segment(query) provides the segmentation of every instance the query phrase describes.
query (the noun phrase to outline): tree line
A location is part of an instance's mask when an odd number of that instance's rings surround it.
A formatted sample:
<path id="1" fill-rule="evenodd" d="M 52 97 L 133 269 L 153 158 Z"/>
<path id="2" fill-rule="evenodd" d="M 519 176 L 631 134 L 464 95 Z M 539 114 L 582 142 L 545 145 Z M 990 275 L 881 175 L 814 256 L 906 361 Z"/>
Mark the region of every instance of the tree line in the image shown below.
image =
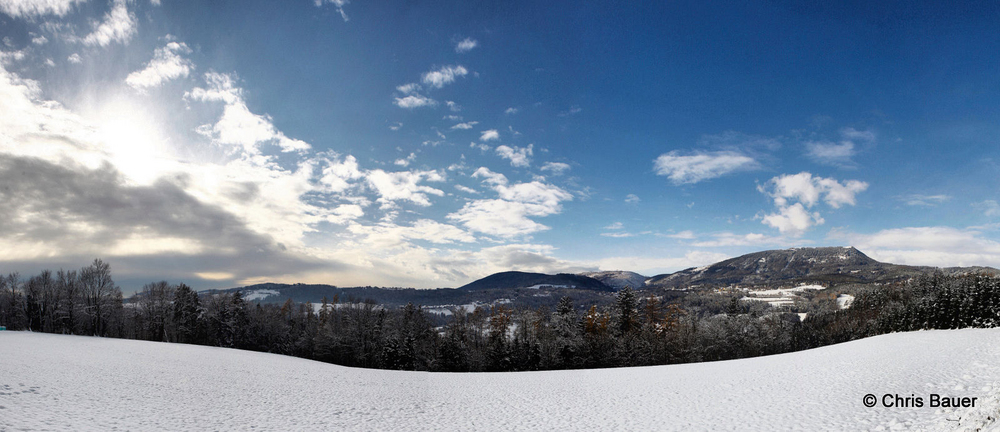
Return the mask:
<path id="1" fill-rule="evenodd" d="M 44 271 L 24 281 L 16 272 L 0 278 L 0 324 L 10 329 L 207 345 L 285 354 L 350 366 L 407 370 L 448 371 L 515 371 L 653 365 L 743 358 L 807 349 L 895 331 L 996 326 L 1000 321 L 1000 278 L 986 275 L 945 276 L 940 273 L 891 285 L 860 288 L 850 309 L 817 308 L 803 322 L 794 314 L 777 312 L 763 303 L 742 301 L 738 297 L 702 294 L 666 303 L 665 297 L 626 288 L 617 293 L 611 304 L 578 307 L 570 297 L 563 297 L 554 309 L 512 307 L 503 303 L 469 309 L 455 306 L 446 325 L 436 326 L 428 313 L 413 303 L 400 307 L 384 307 L 373 301 L 342 301 L 336 296 L 317 305 L 287 301 L 283 305 L 249 302 L 238 292 L 200 295 L 185 284 L 172 285 L 164 281 L 149 283 L 127 300 L 112 280 L 109 264 L 97 260 L 78 271 Z"/>

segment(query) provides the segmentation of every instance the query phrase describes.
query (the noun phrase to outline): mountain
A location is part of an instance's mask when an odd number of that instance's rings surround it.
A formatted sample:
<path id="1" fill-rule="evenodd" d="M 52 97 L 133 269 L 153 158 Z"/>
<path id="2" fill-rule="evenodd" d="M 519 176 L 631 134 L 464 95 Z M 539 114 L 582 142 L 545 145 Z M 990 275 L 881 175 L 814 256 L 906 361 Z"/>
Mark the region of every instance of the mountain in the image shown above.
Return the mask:
<path id="1" fill-rule="evenodd" d="M 668 288 L 686 288 L 737 285 L 751 286 L 796 284 L 803 283 L 822 283 L 831 284 L 888 282 L 940 271 L 946 274 L 959 274 L 983 271 L 996 274 L 998 270 L 987 267 L 951 268 L 922 267 L 882 263 L 871 258 L 853 247 L 820 247 L 816 248 L 797 248 L 756 252 L 702 267 L 686 269 L 675 273 L 654 276 L 647 281 L 648 286 Z"/>
<path id="2" fill-rule="evenodd" d="M 579 275 L 596 279 L 616 291 L 628 286 L 634 289 L 641 289 L 644 287 L 647 277 L 631 271 L 602 271 L 598 272 L 589 272 L 579 273 Z"/>
<path id="3" fill-rule="evenodd" d="M 547 275 L 547 274 L 510 271 L 494 274 L 465 285 L 458 290 L 468 291 L 498 289 L 534 289 L 546 287 L 601 291 L 614 291 L 614 289 L 598 280 L 587 276 L 568 274 Z"/>
<path id="4" fill-rule="evenodd" d="M 288 284 L 268 283 L 223 290 L 207 290 L 203 294 L 240 291 L 247 300 L 265 303 L 282 303 L 288 299 L 317 304 L 325 297 L 332 300 L 336 295 L 340 302 L 360 301 L 370 299 L 390 308 L 411 303 L 444 310 L 457 305 L 485 305 L 501 302 L 533 308 L 541 306 L 554 307 L 560 296 L 571 295 L 578 304 L 603 304 L 614 299 L 610 294 L 628 285 L 635 289 L 674 290 L 678 289 L 722 287 L 734 285 L 746 286 L 775 287 L 805 284 L 820 284 L 825 286 L 890 282 L 940 271 L 948 276 L 982 272 L 998 275 L 1000 270 L 988 267 L 956 267 L 944 268 L 909 266 L 879 262 L 852 247 L 821 247 L 763 251 L 745 255 L 702 267 L 686 269 L 675 273 L 658 275 L 650 278 L 630 271 L 610 271 L 552 275 L 511 271 L 494 274 L 456 289 L 450 288 L 428 289 L 363 287 L 342 287 L 318 284 Z"/>
<path id="5" fill-rule="evenodd" d="M 430 289 L 368 287 L 341 287 L 319 284 L 294 284 L 266 283 L 220 290 L 206 290 L 199 293 L 208 296 L 216 294 L 240 292 L 247 301 L 268 304 L 281 304 L 290 299 L 295 302 L 311 302 L 316 308 L 324 298 L 341 303 L 352 303 L 372 300 L 385 307 L 394 308 L 411 303 L 422 306 L 431 314 L 448 315 L 455 306 L 470 311 L 478 306 L 487 307 L 498 304 L 529 309 L 547 308 L 554 309 L 562 296 L 570 296 L 580 305 L 602 305 L 613 301 L 612 289 L 591 278 L 574 275 L 544 275 L 525 273 L 520 277 L 516 276 L 499 277 L 485 283 L 473 282 L 471 289 L 442 288 Z"/>
<path id="6" fill-rule="evenodd" d="M 387 306 L 400 306 L 411 302 L 415 304 L 429 305 L 462 303 L 478 299 L 470 297 L 468 293 L 446 288 L 435 289 L 393 288 L 367 287 L 340 287 L 322 284 L 297 284 L 264 283 L 248 286 L 219 290 L 210 290 L 202 291 L 203 294 L 208 294 L 241 292 L 246 300 L 264 303 L 282 303 L 289 299 L 295 302 L 305 302 L 320 303 L 324 297 L 331 301 L 336 296 L 340 302 L 362 301 L 370 299 Z"/>

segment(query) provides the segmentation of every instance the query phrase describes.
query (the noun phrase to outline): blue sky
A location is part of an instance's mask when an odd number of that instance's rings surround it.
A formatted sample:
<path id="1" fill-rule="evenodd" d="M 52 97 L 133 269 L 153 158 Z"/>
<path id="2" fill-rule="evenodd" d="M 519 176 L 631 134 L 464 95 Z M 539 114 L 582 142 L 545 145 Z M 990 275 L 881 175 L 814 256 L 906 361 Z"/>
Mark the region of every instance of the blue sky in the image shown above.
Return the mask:
<path id="1" fill-rule="evenodd" d="M 1000 265 L 998 184 L 1000 8 L 983 2 L 958 6 L 906 1 L 819 6 L 804 2 L 579 5 L 575 2 L 378 2 L 360 1 L 214 2 L 62 0 L 0 0 L 0 94 L 0 195 L 7 204 L 0 212 L 0 270 L 30 273 L 40 268 L 79 267 L 99 256 L 109 261 L 126 291 L 160 278 L 206 288 L 269 281 L 452 288 L 503 269 L 547 272 L 626 269 L 650 275 L 698 266 L 757 250 L 805 246 L 853 245 L 877 259 L 908 265 Z"/>

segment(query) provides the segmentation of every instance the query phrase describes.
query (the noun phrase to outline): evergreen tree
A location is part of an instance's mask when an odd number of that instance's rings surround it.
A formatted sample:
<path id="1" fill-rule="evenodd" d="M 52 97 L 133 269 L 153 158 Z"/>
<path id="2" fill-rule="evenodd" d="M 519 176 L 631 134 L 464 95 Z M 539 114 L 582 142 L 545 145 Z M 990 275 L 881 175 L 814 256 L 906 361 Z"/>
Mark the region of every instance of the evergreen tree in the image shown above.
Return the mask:
<path id="1" fill-rule="evenodd" d="M 182 283 L 177 286 L 174 295 L 172 309 L 173 321 L 176 333 L 175 340 L 180 343 L 199 344 L 204 343 L 203 327 L 201 318 L 203 313 L 198 294 L 188 286 Z"/>

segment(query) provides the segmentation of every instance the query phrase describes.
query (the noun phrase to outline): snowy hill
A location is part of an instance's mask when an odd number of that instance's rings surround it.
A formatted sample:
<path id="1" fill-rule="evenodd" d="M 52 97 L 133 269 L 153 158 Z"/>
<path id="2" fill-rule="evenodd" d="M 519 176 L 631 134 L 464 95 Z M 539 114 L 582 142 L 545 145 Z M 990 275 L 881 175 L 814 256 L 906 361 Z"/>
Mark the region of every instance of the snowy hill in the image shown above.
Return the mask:
<path id="1" fill-rule="evenodd" d="M 601 271 L 599 272 L 590 272 L 578 273 L 582 276 L 590 277 L 598 280 L 617 291 L 622 289 L 627 286 L 636 289 L 643 289 L 647 277 L 637 273 L 629 271 Z"/>
<path id="2" fill-rule="evenodd" d="M 970 273 L 980 273 L 999 274 L 999 270 L 988 267 L 954 267 L 944 268 L 900 265 L 876 261 L 853 247 L 813 247 L 755 252 L 702 267 L 687 269 L 670 274 L 655 275 L 647 280 L 647 286 L 670 288 L 685 288 L 701 286 L 726 286 L 730 285 L 753 286 L 775 286 L 820 283 L 826 286 L 844 284 L 866 284 L 902 280 L 921 275 L 928 275 L 939 271 L 947 275 L 960 275 Z"/>
<path id="3" fill-rule="evenodd" d="M 638 368 L 512 373 L 430 373 L 355 369 L 278 355 L 199 346 L 20 332 L 0 332 L 0 430 L 42 429 L 51 430 L 548 430 L 950 430 L 988 424 L 1000 414 L 999 389 L 991 386 L 1000 379 L 1000 329 L 966 329 L 892 334 L 803 352 L 733 361 Z M 863 398 L 868 393 L 923 397 L 924 407 L 864 407 Z M 930 394 L 979 398 L 976 408 L 943 409 L 928 406 Z"/>

